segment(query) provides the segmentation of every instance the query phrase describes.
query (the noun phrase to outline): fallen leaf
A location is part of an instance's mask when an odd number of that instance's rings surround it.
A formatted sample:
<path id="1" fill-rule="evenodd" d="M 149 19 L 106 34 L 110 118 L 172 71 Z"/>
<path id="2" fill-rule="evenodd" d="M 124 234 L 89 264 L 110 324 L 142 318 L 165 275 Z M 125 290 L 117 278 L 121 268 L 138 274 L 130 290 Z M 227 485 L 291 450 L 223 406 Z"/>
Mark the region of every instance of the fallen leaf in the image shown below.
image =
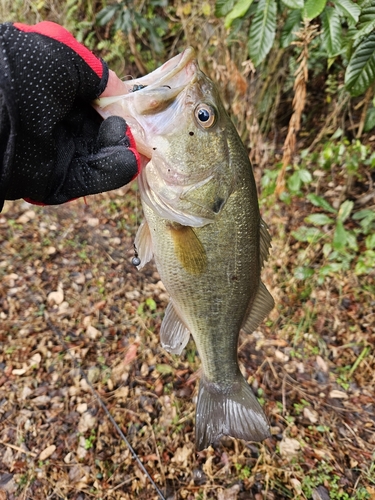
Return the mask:
<path id="1" fill-rule="evenodd" d="M 88 411 L 86 411 L 86 412 L 82 414 L 77 427 L 79 433 L 84 433 L 88 430 L 92 429 L 95 425 L 97 420 L 95 416 L 94 416 Z"/>
<path id="2" fill-rule="evenodd" d="M 187 467 L 189 457 L 192 455 L 193 451 L 193 446 L 190 442 L 189 444 L 186 444 L 182 447 L 177 448 L 174 455 L 171 459 L 171 462 L 174 462 L 180 464 L 184 467 Z"/>
<path id="3" fill-rule="evenodd" d="M 21 400 L 25 400 L 31 395 L 33 391 L 28 386 L 24 386 L 21 393 Z"/>
<path id="4" fill-rule="evenodd" d="M 129 364 L 135 359 L 137 355 L 137 351 L 139 346 L 139 344 L 135 342 L 130 346 L 125 355 L 125 357 L 123 361 L 124 365 Z"/>
<path id="5" fill-rule="evenodd" d="M 302 487 L 301 483 L 298 479 L 294 478 L 291 478 L 290 481 L 293 487 L 297 494 L 298 495 L 302 495 Z"/>
<path id="6" fill-rule="evenodd" d="M 329 397 L 331 398 L 344 399 L 348 399 L 348 395 L 344 392 L 339 390 L 332 390 L 331 392 L 330 390 Z"/>
<path id="7" fill-rule="evenodd" d="M 87 327 L 86 332 L 87 336 L 91 339 L 94 340 L 101 336 L 102 335 L 100 331 L 91 325 L 89 324 Z"/>
<path id="8" fill-rule="evenodd" d="M 226 490 L 219 490 L 218 493 L 218 500 L 237 500 L 239 491 L 240 491 L 240 486 L 239 484 L 235 484 L 230 488 Z"/>
<path id="9" fill-rule="evenodd" d="M 91 217 L 87 219 L 87 224 L 91 227 L 95 227 L 99 225 L 99 219 L 94 217 Z"/>
<path id="10" fill-rule="evenodd" d="M 279 350 L 275 350 L 275 355 L 276 359 L 277 359 L 283 363 L 285 363 L 289 360 L 289 356 L 288 356 L 281 351 Z"/>
<path id="11" fill-rule="evenodd" d="M 32 365 L 39 364 L 41 363 L 42 358 L 40 354 L 41 353 L 36 353 L 30 358 L 30 362 Z"/>
<path id="12" fill-rule="evenodd" d="M 87 411 L 88 406 L 87 403 L 81 403 L 77 405 L 76 411 L 81 414 L 82 414 Z"/>
<path id="13" fill-rule="evenodd" d="M 62 283 L 59 283 L 58 287 L 56 291 L 50 293 L 47 298 L 47 302 L 51 305 L 56 304 L 56 305 L 60 305 L 64 300 L 64 295 Z"/>
<path id="14" fill-rule="evenodd" d="M 315 423 L 318 422 L 318 413 L 314 410 L 312 410 L 307 407 L 306 406 L 303 410 L 303 413 L 304 417 L 308 419 L 311 423 Z"/>
<path id="15" fill-rule="evenodd" d="M 284 438 L 280 443 L 280 454 L 285 457 L 296 456 L 301 448 L 301 446 L 298 440 L 290 438 Z"/>
<path id="16" fill-rule="evenodd" d="M 50 457 L 55 451 L 56 450 L 56 446 L 54 445 L 50 445 L 41 452 L 38 458 L 39 458 L 39 460 L 43 461 Z"/>
<path id="17" fill-rule="evenodd" d="M 11 373 L 14 375 L 22 375 L 26 373 L 29 370 L 30 366 L 27 366 L 24 362 L 23 367 L 24 368 L 18 369 L 13 369 Z"/>
<path id="18" fill-rule="evenodd" d="M 25 224 L 29 222 L 31 220 L 35 218 L 36 214 L 34 210 L 26 210 L 22 215 L 18 217 L 17 222 L 21 224 Z"/>
<path id="19" fill-rule="evenodd" d="M 328 373 L 328 368 L 327 364 L 322 357 L 318 355 L 316 358 L 316 362 L 321 371 L 325 372 L 323 373 Z"/>

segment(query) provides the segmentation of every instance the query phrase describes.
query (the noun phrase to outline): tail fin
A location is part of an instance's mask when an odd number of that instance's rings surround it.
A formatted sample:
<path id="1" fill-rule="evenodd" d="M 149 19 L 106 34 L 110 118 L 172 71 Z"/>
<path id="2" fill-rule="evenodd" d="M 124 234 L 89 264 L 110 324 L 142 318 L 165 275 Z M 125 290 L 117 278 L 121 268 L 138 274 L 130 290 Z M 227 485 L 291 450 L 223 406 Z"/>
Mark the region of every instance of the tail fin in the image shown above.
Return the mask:
<path id="1" fill-rule="evenodd" d="M 198 451 L 203 450 L 219 438 L 225 435 L 250 441 L 261 441 L 270 436 L 269 427 L 266 417 L 260 405 L 250 387 L 240 373 L 237 382 L 233 385 L 231 389 L 221 393 L 216 384 L 214 385 L 202 377 L 200 383 L 198 399 L 196 411 L 196 446 Z"/>

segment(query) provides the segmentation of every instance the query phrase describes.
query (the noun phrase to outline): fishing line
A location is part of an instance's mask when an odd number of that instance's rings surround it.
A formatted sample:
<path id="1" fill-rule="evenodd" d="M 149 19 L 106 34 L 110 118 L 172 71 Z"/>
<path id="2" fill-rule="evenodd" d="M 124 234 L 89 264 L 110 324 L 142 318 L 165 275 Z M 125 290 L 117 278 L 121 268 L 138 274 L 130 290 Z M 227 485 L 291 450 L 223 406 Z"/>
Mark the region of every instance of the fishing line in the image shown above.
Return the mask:
<path id="1" fill-rule="evenodd" d="M 134 266 L 138 267 L 141 263 L 135 243 L 133 243 L 134 255 L 131 261 Z M 139 225 L 139 186 L 136 192 L 136 220 L 135 224 L 138 231 Z"/>
<path id="2" fill-rule="evenodd" d="M 116 430 L 117 432 L 128 448 L 133 458 L 134 458 L 141 470 L 145 475 L 159 496 L 160 500 L 167 500 L 150 475 L 121 429 L 114 419 L 104 403 L 83 370 L 79 365 L 77 361 L 72 354 L 68 346 L 63 338 L 62 333 L 49 319 L 45 313 L 45 321 L 47 325 L 57 336 L 64 349 L 69 355 L 73 362 L 74 366 L 85 380 L 95 398 Z"/>

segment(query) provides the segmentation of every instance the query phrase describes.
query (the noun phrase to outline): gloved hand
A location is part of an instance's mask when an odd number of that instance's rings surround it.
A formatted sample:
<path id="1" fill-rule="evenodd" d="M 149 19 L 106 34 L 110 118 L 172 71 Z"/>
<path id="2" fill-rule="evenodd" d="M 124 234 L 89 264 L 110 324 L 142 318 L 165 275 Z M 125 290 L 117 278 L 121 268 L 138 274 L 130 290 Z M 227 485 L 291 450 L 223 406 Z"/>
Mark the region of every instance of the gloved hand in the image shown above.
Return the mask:
<path id="1" fill-rule="evenodd" d="M 3 180 L 6 185 L 4 199 L 24 198 L 30 201 L 45 204 L 60 204 L 77 197 L 115 189 L 131 181 L 138 173 L 140 163 L 134 140 L 124 118 L 111 117 L 103 121 L 90 105 L 90 101 L 102 94 L 107 85 L 109 72 L 106 64 L 97 58 L 62 27 L 50 22 L 42 22 L 33 26 L 6 23 L 0 26 L 0 113 L 9 115 L 0 119 L 0 127 L 9 122 L 8 146 L 4 156 Z M 4 130 L 0 131 L 0 135 L 5 136 Z"/>

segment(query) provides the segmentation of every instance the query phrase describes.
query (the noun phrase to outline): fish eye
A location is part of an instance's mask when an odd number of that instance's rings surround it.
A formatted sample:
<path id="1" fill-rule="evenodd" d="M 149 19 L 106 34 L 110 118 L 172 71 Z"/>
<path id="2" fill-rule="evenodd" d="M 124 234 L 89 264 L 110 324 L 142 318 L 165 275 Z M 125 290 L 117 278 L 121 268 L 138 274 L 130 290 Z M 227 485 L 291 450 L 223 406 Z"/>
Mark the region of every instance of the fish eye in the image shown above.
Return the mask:
<path id="1" fill-rule="evenodd" d="M 216 119 L 216 113 L 214 109 L 214 108 L 207 104 L 202 103 L 198 105 L 195 110 L 195 116 L 200 125 L 205 128 L 210 128 L 215 123 Z"/>

